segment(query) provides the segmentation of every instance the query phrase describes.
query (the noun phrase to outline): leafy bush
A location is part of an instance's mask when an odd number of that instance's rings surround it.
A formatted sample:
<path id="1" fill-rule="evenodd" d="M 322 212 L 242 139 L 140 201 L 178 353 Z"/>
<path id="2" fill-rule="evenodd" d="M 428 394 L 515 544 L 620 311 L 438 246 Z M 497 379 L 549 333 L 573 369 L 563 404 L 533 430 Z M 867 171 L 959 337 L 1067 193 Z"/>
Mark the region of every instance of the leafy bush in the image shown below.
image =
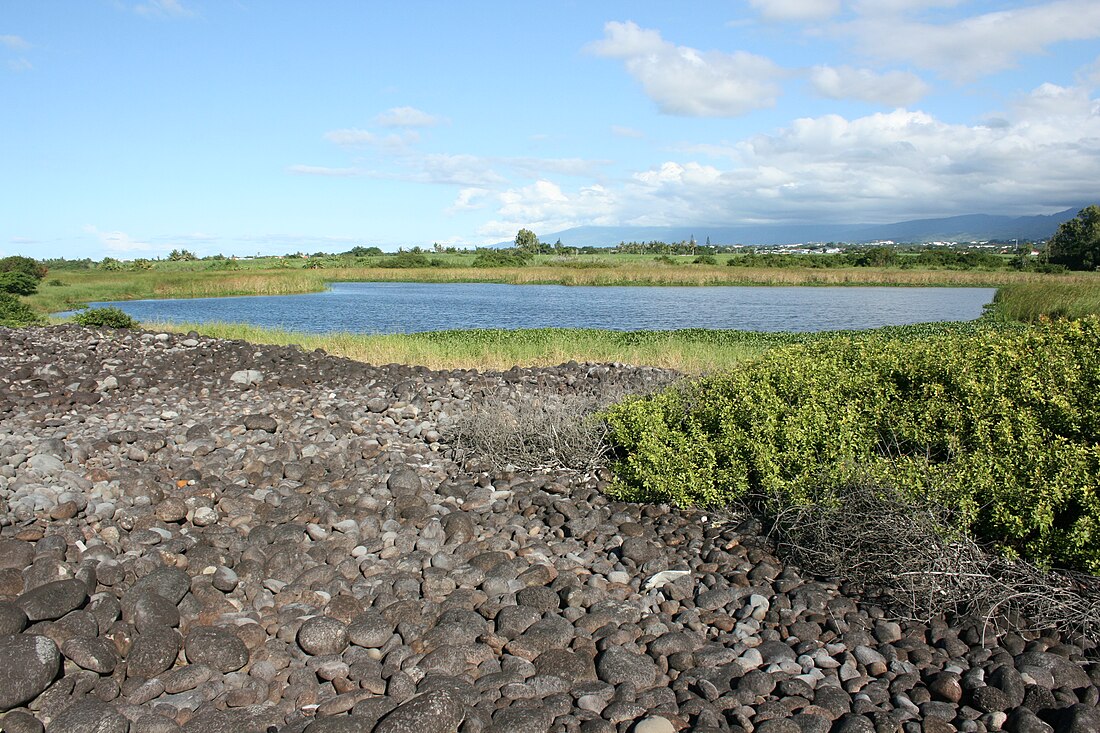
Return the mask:
<path id="1" fill-rule="evenodd" d="M 38 279 L 22 271 L 9 271 L 7 272 L 0 272 L 0 292 L 9 293 L 17 295 L 31 295 L 37 292 Z"/>
<path id="2" fill-rule="evenodd" d="M 46 284 L 52 287 L 63 287 L 68 285 L 58 278 L 51 278 Z"/>
<path id="3" fill-rule="evenodd" d="M 430 263 L 427 257 L 421 253 L 407 252 L 399 252 L 393 255 L 384 257 L 377 262 L 377 267 L 399 269 L 429 267 Z"/>
<path id="4" fill-rule="evenodd" d="M 73 318 L 73 322 L 85 327 L 101 327 L 125 329 L 136 328 L 139 324 L 133 318 L 117 307 L 105 307 L 101 308 L 88 308 L 77 313 Z"/>
<path id="5" fill-rule="evenodd" d="M 704 254 L 695 257 L 692 262 L 694 264 L 713 265 L 717 265 L 717 259 L 712 255 L 708 255 Z"/>
<path id="6" fill-rule="evenodd" d="M 483 268 L 506 267 L 522 267 L 527 265 L 531 257 L 526 251 L 514 250 L 480 250 L 472 263 L 472 267 Z"/>
<path id="7" fill-rule="evenodd" d="M 1006 551 L 1045 565 L 1056 564 L 1100 573 L 1100 318 L 1048 323 L 1027 328 L 979 330 L 903 341 L 876 335 L 848 335 L 775 350 L 732 373 L 708 377 L 649 397 L 625 401 L 606 413 L 617 454 L 618 495 L 626 499 L 709 505 L 751 500 L 776 513 L 808 503 L 844 505 L 844 487 L 861 480 L 894 487 L 913 500 L 949 507 L 953 524 Z"/>
<path id="8" fill-rule="evenodd" d="M 11 327 L 20 327 L 40 323 L 41 319 L 28 305 L 20 300 L 16 295 L 0 291 L 0 326 Z"/>
<path id="9" fill-rule="evenodd" d="M 46 275 L 48 270 L 44 265 L 33 259 L 27 257 L 15 255 L 17 256 L 10 256 L 0 259 L 0 273 L 21 272 L 25 273 L 37 281 L 43 279 Z"/>

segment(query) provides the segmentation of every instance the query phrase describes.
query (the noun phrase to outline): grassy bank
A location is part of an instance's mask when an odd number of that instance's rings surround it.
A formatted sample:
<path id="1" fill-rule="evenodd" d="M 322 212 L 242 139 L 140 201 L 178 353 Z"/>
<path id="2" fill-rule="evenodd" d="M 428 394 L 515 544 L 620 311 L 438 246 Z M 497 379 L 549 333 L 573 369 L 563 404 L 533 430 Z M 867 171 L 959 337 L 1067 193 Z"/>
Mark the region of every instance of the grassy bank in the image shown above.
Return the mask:
<path id="1" fill-rule="evenodd" d="M 831 338 L 848 332 L 800 333 L 697 329 L 666 331 L 621 331 L 597 329 L 484 329 L 444 331 L 412 334 L 370 335 L 347 333 L 310 334 L 228 323 L 184 324 L 146 323 L 143 327 L 178 332 L 194 331 L 207 336 L 276 345 L 298 345 L 307 350 L 322 348 L 328 353 L 374 364 L 398 363 L 419 365 L 437 369 L 470 368 L 498 371 L 516 366 L 551 366 L 570 361 L 613 362 L 669 368 L 691 374 L 718 372 L 777 347 Z M 971 332 L 984 327 L 980 322 L 924 324 L 876 329 L 873 333 L 905 339 Z"/>
<path id="2" fill-rule="evenodd" d="M 309 334 L 262 328 L 242 324 L 209 323 L 205 324 L 142 324 L 147 327 L 181 332 L 194 331 L 212 337 L 244 340 L 256 343 L 284 345 L 295 344 L 309 350 L 320 348 L 331 354 L 375 364 L 399 363 L 420 365 L 435 369 L 474 368 L 485 370 L 502 370 L 517 366 L 551 366 L 570 361 L 618 362 L 663 367 L 691 373 L 709 372 L 761 354 L 773 346 L 790 343 L 799 337 L 793 335 L 732 331 L 694 330 L 631 332 L 594 329 L 535 329 L 503 330 L 493 329 L 450 331 L 402 335 L 370 335 L 347 333 Z"/>
<path id="3" fill-rule="evenodd" d="M 613 265 L 594 260 L 597 266 L 542 265 L 513 268 L 432 267 L 408 268 L 353 267 L 311 270 L 297 268 L 277 269 L 201 270 L 167 269 L 114 271 L 94 270 L 52 271 L 28 302 L 39 312 L 47 313 L 70 309 L 91 302 L 159 298 L 182 298 L 248 295 L 279 295 L 319 292 L 330 282 L 350 281 L 458 283 L 473 282 L 520 284 L 555 284 L 575 286 L 715 286 L 719 285 L 822 286 L 950 286 L 995 287 L 1024 284 L 1073 286 L 1100 283 L 1096 273 L 1053 275 L 1010 271 L 950 270 L 883 268 L 760 268 L 689 265 L 663 265 L 659 263 L 628 261 Z"/>
<path id="4" fill-rule="evenodd" d="M 1027 283 L 1012 283 L 1000 288 L 994 298 L 993 311 L 997 318 L 1011 321 L 1034 322 L 1044 318 L 1062 318 L 1077 319 L 1092 315 L 1100 315 L 1100 277 L 1090 274 L 1072 282 L 1050 281 Z"/>

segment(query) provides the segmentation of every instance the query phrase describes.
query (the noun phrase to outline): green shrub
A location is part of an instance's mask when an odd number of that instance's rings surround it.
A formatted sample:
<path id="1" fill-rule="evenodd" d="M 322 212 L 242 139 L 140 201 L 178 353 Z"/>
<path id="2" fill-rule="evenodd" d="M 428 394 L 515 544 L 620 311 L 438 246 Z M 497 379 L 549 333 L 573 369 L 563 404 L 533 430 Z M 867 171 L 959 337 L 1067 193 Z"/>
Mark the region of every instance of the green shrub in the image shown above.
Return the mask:
<path id="1" fill-rule="evenodd" d="M 11 327 L 19 327 L 37 324 L 43 321 L 29 306 L 12 293 L 0 292 L 0 326 Z"/>
<path id="2" fill-rule="evenodd" d="M 72 320 L 79 325 L 89 327 L 103 327 L 125 329 L 137 328 L 138 324 L 133 318 L 117 307 L 105 307 L 101 308 L 88 308 L 77 313 Z"/>
<path id="3" fill-rule="evenodd" d="M 695 257 L 692 262 L 693 264 L 712 265 L 717 265 L 717 259 L 712 255 L 703 254 Z"/>
<path id="4" fill-rule="evenodd" d="M 427 257 L 421 253 L 407 252 L 398 252 L 396 254 L 384 257 L 377 262 L 377 267 L 402 269 L 413 268 L 429 267 L 430 263 Z"/>
<path id="5" fill-rule="evenodd" d="M 33 278 L 37 281 L 43 279 L 49 270 L 41 263 L 31 258 L 16 255 L 5 257 L 0 260 L 0 272 L 6 273 L 15 272 L 22 272 Z"/>
<path id="6" fill-rule="evenodd" d="M 58 278 L 53 278 L 47 281 L 47 285 L 53 287 L 62 287 L 67 286 L 65 282 Z"/>
<path id="7" fill-rule="evenodd" d="M 958 528 L 1032 561 L 1100 572 L 1100 319 L 1092 318 L 1011 329 L 980 329 L 901 341 L 880 334 L 840 336 L 777 349 L 731 373 L 704 378 L 649 397 L 625 401 L 607 412 L 619 480 L 615 492 L 625 499 L 709 505 L 751 500 L 774 512 L 809 503 L 844 504 L 843 487 L 857 481 L 895 487 L 916 501 L 929 501 L 948 507 Z"/>
<path id="8" fill-rule="evenodd" d="M 524 267 L 529 263 L 531 255 L 524 251 L 512 250 L 480 250 L 472 263 L 472 267 L 481 268 L 508 267 Z"/>
<path id="9" fill-rule="evenodd" d="M 38 279 L 30 275 L 25 272 L 16 270 L 17 271 L 0 272 L 0 292 L 9 293 L 17 295 L 31 295 L 37 292 Z"/>

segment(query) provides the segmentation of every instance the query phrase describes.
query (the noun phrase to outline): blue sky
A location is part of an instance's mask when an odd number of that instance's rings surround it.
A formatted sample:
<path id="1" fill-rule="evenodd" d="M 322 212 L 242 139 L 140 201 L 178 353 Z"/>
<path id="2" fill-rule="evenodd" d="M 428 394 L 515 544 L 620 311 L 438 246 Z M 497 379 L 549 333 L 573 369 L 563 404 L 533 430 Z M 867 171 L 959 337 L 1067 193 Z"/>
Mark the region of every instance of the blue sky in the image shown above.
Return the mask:
<path id="1" fill-rule="evenodd" d="M 966 213 L 1040 214 L 1100 199 L 1100 2 L 1065 0 L 1044 3 L 949 0 L 757 0 L 684 4 L 665 2 L 282 2 L 251 0 L 0 0 L 0 253 L 50 257 L 157 257 L 182 246 L 200 255 L 343 251 L 353 246 L 476 245 L 511 239 L 521 226 L 545 234 L 580 225 L 729 225 L 751 222 L 882 222 Z"/>

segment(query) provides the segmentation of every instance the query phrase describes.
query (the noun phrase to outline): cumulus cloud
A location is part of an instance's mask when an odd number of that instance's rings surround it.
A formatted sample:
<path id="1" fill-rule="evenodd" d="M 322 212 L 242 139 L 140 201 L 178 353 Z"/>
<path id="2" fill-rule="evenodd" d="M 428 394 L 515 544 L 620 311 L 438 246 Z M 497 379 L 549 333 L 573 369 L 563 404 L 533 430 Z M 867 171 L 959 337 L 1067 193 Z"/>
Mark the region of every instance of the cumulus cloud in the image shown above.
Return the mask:
<path id="1" fill-rule="evenodd" d="M 908 72 L 895 71 L 880 73 L 867 69 L 858 69 L 848 66 L 833 67 L 829 66 L 816 66 L 809 71 L 810 85 L 819 96 L 831 99 L 851 99 L 893 106 L 908 106 L 922 98 L 930 88 L 920 77 Z"/>
<path id="2" fill-rule="evenodd" d="M 456 198 L 450 207 L 446 211 L 451 214 L 484 208 L 486 202 L 485 199 L 491 192 L 482 188 L 469 187 L 460 189 Z"/>
<path id="3" fill-rule="evenodd" d="M 389 109 L 375 117 L 375 124 L 384 127 L 429 127 L 438 125 L 444 122 L 444 119 L 427 113 L 410 106 L 403 106 Z"/>
<path id="4" fill-rule="evenodd" d="M 548 180 L 539 180 L 527 186 L 509 189 L 497 194 L 497 218 L 487 222 L 478 228 L 478 234 L 491 241 L 511 238 L 519 228 L 531 228 L 536 231 L 550 232 L 586 224 L 610 224 L 617 223 L 615 216 L 618 206 L 614 194 L 600 185 L 584 186 L 571 191 L 563 190 L 560 185 Z"/>
<path id="5" fill-rule="evenodd" d="M 820 222 L 879 222 L 980 212 L 1011 214 L 1041 210 L 1052 211 L 1079 203 L 1100 177 L 1100 102 L 1084 88 L 1045 84 L 1016 100 L 996 121 L 971 125 L 946 122 L 925 112 L 900 109 L 848 119 L 838 114 L 800 119 L 779 130 L 695 152 L 723 161 L 670 160 L 638 171 L 611 186 L 569 188 L 547 179 L 523 187 L 511 187 L 490 200 L 497 211 L 479 232 L 490 242 L 505 239 L 523 225 L 545 233 L 588 224 L 672 225 L 685 223 L 730 224 L 773 221 Z"/>
<path id="6" fill-rule="evenodd" d="M 669 114 L 702 117 L 730 117 L 742 115 L 754 109 L 773 106 L 780 92 L 777 82 L 786 73 L 769 59 L 743 51 L 728 53 L 713 51 L 702 52 L 690 47 L 675 45 L 663 39 L 658 31 L 642 28 L 633 22 L 610 22 L 605 25 L 605 38 L 587 45 L 587 50 L 596 55 L 622 60 L 628 72 L 640 82 L 644 91 L 658 106 L 661 111 Z"/>
<path id="7" fill-rule="evenodd" d="M 1021 56 L 1039 54 L 1057 42 L 1100 38 L 1100 4 L 1092 0 L 1057 0 L 1048 3 L 976 15 L 947 23 L 937 24 L 894 15 L 869 14 L 840 26 L 841 31 L 854 37 L 865 52 L 879 59 L 903 61 L 922 68 L 934 69 L 950 78 L 966 81 L 1014 67 Z"/>
<path id="8" fill-rule="evenodd" d="M 839 0 L 749 0 L 750 4 L 766 19 L 780 21 L 798 21 L 821 20 L 832 16 L 839 12 L 841 4 Z"/>
<path id="9" fill-rule="evenodd" d="M 29 50 L 32 47 L 30 43 L 18 35 L 0 35 L 0 45 L 10 50 L 21 51 Z"/>

